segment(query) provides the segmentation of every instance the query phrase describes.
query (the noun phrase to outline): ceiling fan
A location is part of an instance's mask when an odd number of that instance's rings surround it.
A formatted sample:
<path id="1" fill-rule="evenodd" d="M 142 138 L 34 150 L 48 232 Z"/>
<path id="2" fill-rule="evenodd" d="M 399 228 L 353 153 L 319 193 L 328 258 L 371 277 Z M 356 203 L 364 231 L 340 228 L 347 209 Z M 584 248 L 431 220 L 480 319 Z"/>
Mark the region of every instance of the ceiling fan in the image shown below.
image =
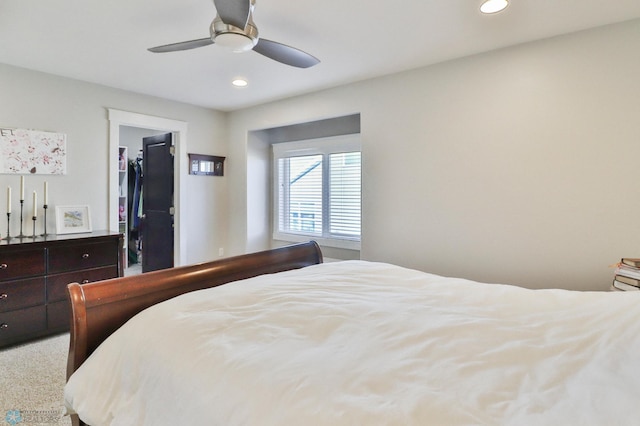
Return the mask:
<path id="1" fill-rule="evenodd" d="M 252 15 L 256 0 L 213 0 L 217 14 L 210 27 L 210 37 L 154 47 L 147 50 L 157 53 L 171 52 L 192 49 L 209 45 L 216 44 L 229 48 L 235 52 L 241 52 L 252 50 L 269 58 L 287 65 L 302 68 L 306 68 L 316 65 L 321 61 L 307 53 L 293 47 L 259 37 L 257 28 L 253 21 Z"/>

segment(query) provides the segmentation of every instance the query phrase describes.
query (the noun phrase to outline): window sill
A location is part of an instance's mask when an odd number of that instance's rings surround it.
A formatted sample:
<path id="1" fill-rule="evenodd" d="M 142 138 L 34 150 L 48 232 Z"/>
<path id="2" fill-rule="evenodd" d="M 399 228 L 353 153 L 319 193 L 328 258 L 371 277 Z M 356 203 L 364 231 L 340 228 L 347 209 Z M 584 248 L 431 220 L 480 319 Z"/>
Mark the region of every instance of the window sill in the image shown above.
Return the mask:
<path id="1" fill-rule="evenodd" d="M 328 238 L 312 235 L 294 234 L 278 232 L 273 234 L 273 239 L 276 240 L 295 243 L 302 242 L 306 242 L 310 240 L 316 241 L 321 246 L 344 249 L 355 250 L 360 250 L 361 242 L 353 240 L 332 238 Z"/>

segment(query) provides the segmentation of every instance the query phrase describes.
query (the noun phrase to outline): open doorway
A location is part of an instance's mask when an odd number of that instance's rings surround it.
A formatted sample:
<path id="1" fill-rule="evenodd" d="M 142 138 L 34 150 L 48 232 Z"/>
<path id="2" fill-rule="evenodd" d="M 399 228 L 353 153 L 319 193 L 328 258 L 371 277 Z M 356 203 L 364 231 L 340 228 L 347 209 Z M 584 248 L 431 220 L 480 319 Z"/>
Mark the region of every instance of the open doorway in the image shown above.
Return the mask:
<path id="1" fill-rule="evenodd" d="M 145 225 L 155 225 L 155 211 L 149 216 L 145 210 L 148 206 L 148 202 L 143 202 L 143 198 L 150 194 L 145 181 L 155 185 L 154 179 L 149 180 L 157 170 L 149 170 L 145 155 L 145 139 L 152 137 L 172 137 L 171 133 L 158 130 L 120 125 L 119 135 L 119 232 L 124 235 L 125 245 L 126 271 L 128 276 L 151 270 L 148 265 L 157 265 L 157 269 L 162 269 L 173 265 L 173 234 L 172 229 L 173 223 L 168 224 L 166 229 L 156 229 L 155 233 L 163 238 L 155 244 L 149 244 L 148 237 L 149 229 Z M 167 201 L 173 206 L 173 159 L 170 165 L 163 164 L 159 172 L 161 176 L 160 191 L 170 190 Z M 146 175 L 143 179 L 143 169 Z M 158 254 L 158 248 L 163 249 Z"/>
<path id="2" fill-rule="evenodd" d="M 109 228 L 115 232 L 123 232 L 120 228 L 120 195 L 119 150 L 123 143 L 131 143 L 133 155 L 138 155 L 136 150 L 142 149 L 142 137 L 139 138 L 140 148 L 132 142 L 129 142 L 123 138 L 123 134 L 130 133 L 132 139 L 141 135 L 172 133 L 174 140 L 175 157 L 174 170 L 174 221 L 175 225 L 174 232 L 174 265 L 178 266 L 185 263 L 186 255 L 186 244 L 183 240 L 187 234 L 181 230 L 184 225 L 180 219 L 180 205 L 184 205 L 181 201 L 186 192 L 182 186 L 184 181 L 181 177 L 181 171 L 187 171 L 187 154 L 180 155 L 186 150 L 187 128 L 187 123 L 179 121 L 141 114 L 109 109 L 109 120 L 110 124 L 109 143 L 110 160 L 109 167 Z M 140 272 L 136 266 L 126 274 Z"/>

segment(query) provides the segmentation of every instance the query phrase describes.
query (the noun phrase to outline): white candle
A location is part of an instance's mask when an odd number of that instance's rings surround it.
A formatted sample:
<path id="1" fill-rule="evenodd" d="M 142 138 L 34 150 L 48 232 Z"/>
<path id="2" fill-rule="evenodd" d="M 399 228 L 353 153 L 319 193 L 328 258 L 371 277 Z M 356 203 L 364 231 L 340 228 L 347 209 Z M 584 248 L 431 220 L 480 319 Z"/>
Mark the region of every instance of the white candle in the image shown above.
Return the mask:
<path id="1" fill-rule="evenodd" d="M 36 191 L 33 191 L 33 215 L 32 215 L 34 218 L 37 217 L 37 196 Z"/>
<path id="2" fill-rule="evenodd" d="M 11 213 L 11 188 L 9 185 L 7 188 L 7 213 Z"/>
<path id="3" fill-rule="evenodd" d="M 24 176 L 21 176 L 20 187 L 20 201 L 24 201 L 25 193 L 24 187 L 25 183 L 25 179 Z"/>
<path id="4" fill-rule="evenodd" d="M 48 205 L 48 183 L 46 180 L 44 183 L 44 205 Z"/>

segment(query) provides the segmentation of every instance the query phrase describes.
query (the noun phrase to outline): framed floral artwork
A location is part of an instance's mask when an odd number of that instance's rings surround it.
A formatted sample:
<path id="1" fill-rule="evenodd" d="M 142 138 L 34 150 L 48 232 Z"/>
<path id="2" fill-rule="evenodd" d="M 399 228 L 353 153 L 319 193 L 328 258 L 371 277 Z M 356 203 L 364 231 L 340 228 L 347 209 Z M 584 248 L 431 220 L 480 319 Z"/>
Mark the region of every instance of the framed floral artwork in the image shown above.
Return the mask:
<path id="1" fill-rule="evenodd" d="M 66 174 L 66 135 L 62 133 L 57 133 L 34 130 L 0 128 L 0 173 L 11 174 Z"/>

